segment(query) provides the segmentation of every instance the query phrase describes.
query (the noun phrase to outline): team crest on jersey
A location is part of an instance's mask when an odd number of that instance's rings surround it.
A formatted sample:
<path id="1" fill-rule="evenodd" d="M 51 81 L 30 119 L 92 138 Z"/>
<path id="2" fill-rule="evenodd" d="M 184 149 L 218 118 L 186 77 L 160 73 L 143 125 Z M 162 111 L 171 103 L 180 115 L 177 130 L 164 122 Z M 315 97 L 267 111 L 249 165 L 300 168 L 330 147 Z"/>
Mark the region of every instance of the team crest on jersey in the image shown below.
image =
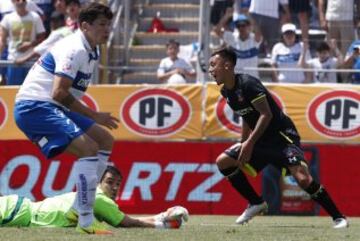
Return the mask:
<path id="1" fill-rule="evenodd" d="M 62 68 L 64 70 L 62 71 L 67 71 L 71 70 L 72 66 L 70 63 L 65 63 Z"/>

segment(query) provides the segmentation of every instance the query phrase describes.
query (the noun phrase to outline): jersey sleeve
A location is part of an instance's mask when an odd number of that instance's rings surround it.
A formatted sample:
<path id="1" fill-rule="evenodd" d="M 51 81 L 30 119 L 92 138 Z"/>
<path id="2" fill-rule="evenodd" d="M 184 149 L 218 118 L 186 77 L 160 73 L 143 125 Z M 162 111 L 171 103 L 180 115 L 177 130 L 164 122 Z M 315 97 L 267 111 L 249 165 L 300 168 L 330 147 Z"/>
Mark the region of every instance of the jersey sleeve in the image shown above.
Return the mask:
<path id="1" fill-rule="evenodd" d="M 94 213 L 97 219 L 101 221 L 104 221 L 109 224 L 115 227 L 119 225 L 123 220 L 125 216 L 123 212 L 119 210 L 118 206 L 114 201 L 103 194 L 97 194 L 94 206 Z"/>
<path id="2" fill-rule="evenodd" d="M 7 30 L 9 30 L 9 24 L 8 17 L 7 16 L 9 15 L 5 15 L 1 21 L 0 23 L 1 27 L 2 27 Z"/>
<path id="3" fill-rule="evenodd" d="M 161 75 L 165 74 L 165 63 L 164 59 L 162 59 L 157 70 L 157 75 Z"/>
<path id="4" fill-rule="evenodd" d="M 248 75 L 244 75 L 244 80 L 245 78 L 244 84 L 244 88 L 245 98 L 247 98 L 252 104 L 258 100 L 266 96 L 266 89 L 261 82 L 261 81 L 255 78 Z"/>
<path id="5" fill-rule="evenodd" d="M 59 34 L 59 32 L 54 31 L 43 41 L 35 47 L 34 48 L 34 52 L 35 52 L 40 55 L 44 54 L 45 52 L 59 40 L 62 38 L 61 34 Z"/>
<path id="6" fill-rule="evenodd" d="M 74 80 L 79 70 L 80 70 L 81 64 L 84 64 L 84 58 L 86 63 L 87 59 L 86 60 L 85 52 L 81 51 L 72 50 L 70 51 L 64 51 L 64 53 L 58 53 L 60 52 L 53 53 L 53 56 L 55 60 L 56 65 L 55 70 L 55 75 L 60 76 L 61 76 Z"/>

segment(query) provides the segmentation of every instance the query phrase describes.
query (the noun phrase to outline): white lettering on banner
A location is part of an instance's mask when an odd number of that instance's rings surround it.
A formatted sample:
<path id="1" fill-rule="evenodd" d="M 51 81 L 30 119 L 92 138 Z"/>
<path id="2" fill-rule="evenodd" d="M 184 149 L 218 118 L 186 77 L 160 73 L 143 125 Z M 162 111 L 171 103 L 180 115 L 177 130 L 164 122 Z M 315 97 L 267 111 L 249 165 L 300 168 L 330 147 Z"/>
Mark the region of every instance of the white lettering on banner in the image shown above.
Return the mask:
<path id="1" fill-rule="evenodd" d="M 4 167 L 0 175 L 0 192 L 4 195 L 15 194 L 15 193 L 21 196 L 24 196 L 31 199 L 31 200 L 35 200 L 35 198 L 31 192 L 38 179 L 40 172 L 41 168 L 40 161 L 37 157 L 30 155 L 20 155 L 10 160 Z M 26 165 L 29 169 L 28 177 L 27 178 L 22 186 L 17 188 L 10 188 L 10 179 L 14 171 L 21 165 Z"/>
<path id="2" fill-rule="evenodd" d="M 165 169 L 166 172 L 174 172 L 174 176 L 173 177 L 167 194 L 165 199 L 166 201 L 170 201 L 174 200 L 178 191 L 181 182 L 185 173 L 188 172 L 194 172 L 199 165 L 199 164 L 178 163 L 177 163 L 170 163 Z"/>
<path id="3" fill-rule="evenodd" d="M 158 181 L 161 174 L 161 166 L 156 163 L 149 163 L 140 162 L 133 164 L 133 165 L 129 175 L 125 186 L 121 196 L 121 200 L 130 200 L 135 188 L 139 188 L 142 200 L 153 200 L 151 191 L 150 186 Z M 148 178 L 140 178 L 140 172 L 148 172 L 149 174 Z"/>
<path id="4" fill-rule="evenodd" d="M 52 161 L 51 163 L 45 179 L 44 183 L 42 187 L 42 191 L 43 195 L 47 197 L 51 197 L 57 195 L 62 194 L 66 192 L 70 192 L 74 190 L 76 177 L 75 174 L 75 165 L 77 165 L 77 162 L 75 162 L 71 170 L 71 172 L 67 180 L 67 182 L 64 188 L 63 189 L 55 190 L 53 188 L 53 184 L 60 165 L 60 161 Z"/>
<path id="5" fill-rule="evenodd" d="M 220 193 L 210 193 L 206 191 L 215 185 L 223 179 L 223 175 L 219 172 L 217 167 L 216 164 L 202 164 L 199 169 L 198 172 L 209 172 L 214 174 L 208 178 L 202 183 L 189 193 L 188 200 L 189 201 L 202 201 L 215 202 L 219 202 L 221 198 L 222 194 Z"/>
<path id="6" fill-rule="evenodd" d="M 174 174 L 165 199 L 167 201 L 172 201 L 175 199 L 181 183 L 185 173 L 193 173 L 197 172 L 208 173 L 214 173 L 212 175 L 192 190 L 189 194 L 187 200 L 190 201 L 196 201 L 217 202 L 221 200 L 222 193 L 206 192 L 212 187 L 222 180 L 223 177 L 217 168 L 216 164 L 208 164 L 186 163 L 170 163 L 165 167 L 164 171 L 169 172 L 174 172 Z M 136 188 L 139 188 L 142 200 L 152 201 L 153 199 L 151 191 L 151 186 L 159 180 L 161 173 L 161 166 L 157 163 L 142 163 L 134 163 L 131 169 L 126 183 L 120 199 L 123 200 L 130 200 Z M 146 178 L 140 178 L 141 172 L 148 172 L 149 176 Z"/>

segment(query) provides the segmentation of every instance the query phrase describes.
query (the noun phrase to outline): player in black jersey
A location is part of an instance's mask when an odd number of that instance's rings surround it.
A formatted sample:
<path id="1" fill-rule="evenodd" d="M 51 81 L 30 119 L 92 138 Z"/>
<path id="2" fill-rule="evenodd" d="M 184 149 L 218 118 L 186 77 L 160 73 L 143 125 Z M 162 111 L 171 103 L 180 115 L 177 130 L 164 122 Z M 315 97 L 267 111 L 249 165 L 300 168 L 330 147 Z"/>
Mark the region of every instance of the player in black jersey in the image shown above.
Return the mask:
<path id="1" fill-rule="evenodd" d="M 249 201 L 249 206 L 236 221 L 239 225 L 248 221 L 256 215 L 267 211 L 267 204 L 256 192 L 250 184 L 244 174 L 246 172 L 255 175 L 263 169 L 267 164 L 271 164 L 279 168 L 286 168 L 289 173 L 295 178 L 299 186 L 303 189 L 332 216 L 334 223 L 334 228 L 341 228 L 348 227 L 349 223 L 343 214 L 339 211 L 324 187 L 315 181 L 309 172 L 300 143 L 300 137 L 293 122 L 277 105 L 269 92 L 257 78 L 244 74 L 234 74 L 234 68 L 236 61 L 236 55 L 230 48 L 224 48 L 217 51 L 212 54 L 209 62 L 209 73 L 215 80 L 218 85 L 222 85 L 221 94 L 227 101 L 232 110 L 241 116 L 243 120 L 242 125 L 242 137 L 239 143 L 232 146 L 219 155 L 216 162 L 221 173 L 229 180 L 232 185 L 243 197 Z"/>

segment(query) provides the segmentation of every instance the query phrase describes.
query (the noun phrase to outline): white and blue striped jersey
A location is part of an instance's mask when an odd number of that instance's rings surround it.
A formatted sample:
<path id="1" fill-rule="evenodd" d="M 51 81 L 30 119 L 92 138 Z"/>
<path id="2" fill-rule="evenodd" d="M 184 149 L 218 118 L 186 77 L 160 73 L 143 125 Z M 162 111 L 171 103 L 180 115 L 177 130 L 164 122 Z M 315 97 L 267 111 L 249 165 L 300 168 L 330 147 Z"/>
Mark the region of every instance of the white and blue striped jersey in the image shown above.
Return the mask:
<path id="1" fill-rule="evenodd" d="M 246 73 L 255 77 L 259 77 L 257 70 L 244 70 L 244 68 L 249 67 L 258 67 L 258 61 L 259 47 L 262 41 L 256 42 L 254 33 L 250 33 L 248 38 L 244 41 L 239 38 L 239 33 L 235 32 L 225 31 L 223 35 L 223 39 L 225 43 L 229 46 L 233 48 L 234 52 L 236 53 L 237 59 L 235 69 L 235 73 Z"/>
<path id="2" fill-rule="evenodd" d="M 82 32 L 80 30 L 75 33 L 57 42 L 51 50 L 43 55 L 34 65 L 29 72 L 16 97 L 16 102 L 23 100 L 46 101 L 61 105 L 52 98 L 53 83 L 55 76 L 63 76 L 73 80 L 73 83 L 70 92 L 75 98 L 80 99 L 83 95 L 91 81 L 94 70 L 99 58 L 98 49 L 92 49 Z"/>
<path id="3" fill-rule="evenodd" d="M 299 62 L 300 56 L 303 50 L 303 43 L 298 42 L 291 46 L 286 46 L 282 41 L 273 46 L 271 59 L 273 64 L 275 64 L 280 68 L 289 68 L 294 69 L 294 71 L 278 70 L 279 74 L 278 76 L 279 82 L 290 83 L 303 83 L 305 79 L 304 73 L 301 69 L 298 62 Z M 309 51 L 307 51 L 305 57 L 305 61 L 308 61 L 311 57 Z M 295 70 L 299 67 L 299 71 Z"/>

